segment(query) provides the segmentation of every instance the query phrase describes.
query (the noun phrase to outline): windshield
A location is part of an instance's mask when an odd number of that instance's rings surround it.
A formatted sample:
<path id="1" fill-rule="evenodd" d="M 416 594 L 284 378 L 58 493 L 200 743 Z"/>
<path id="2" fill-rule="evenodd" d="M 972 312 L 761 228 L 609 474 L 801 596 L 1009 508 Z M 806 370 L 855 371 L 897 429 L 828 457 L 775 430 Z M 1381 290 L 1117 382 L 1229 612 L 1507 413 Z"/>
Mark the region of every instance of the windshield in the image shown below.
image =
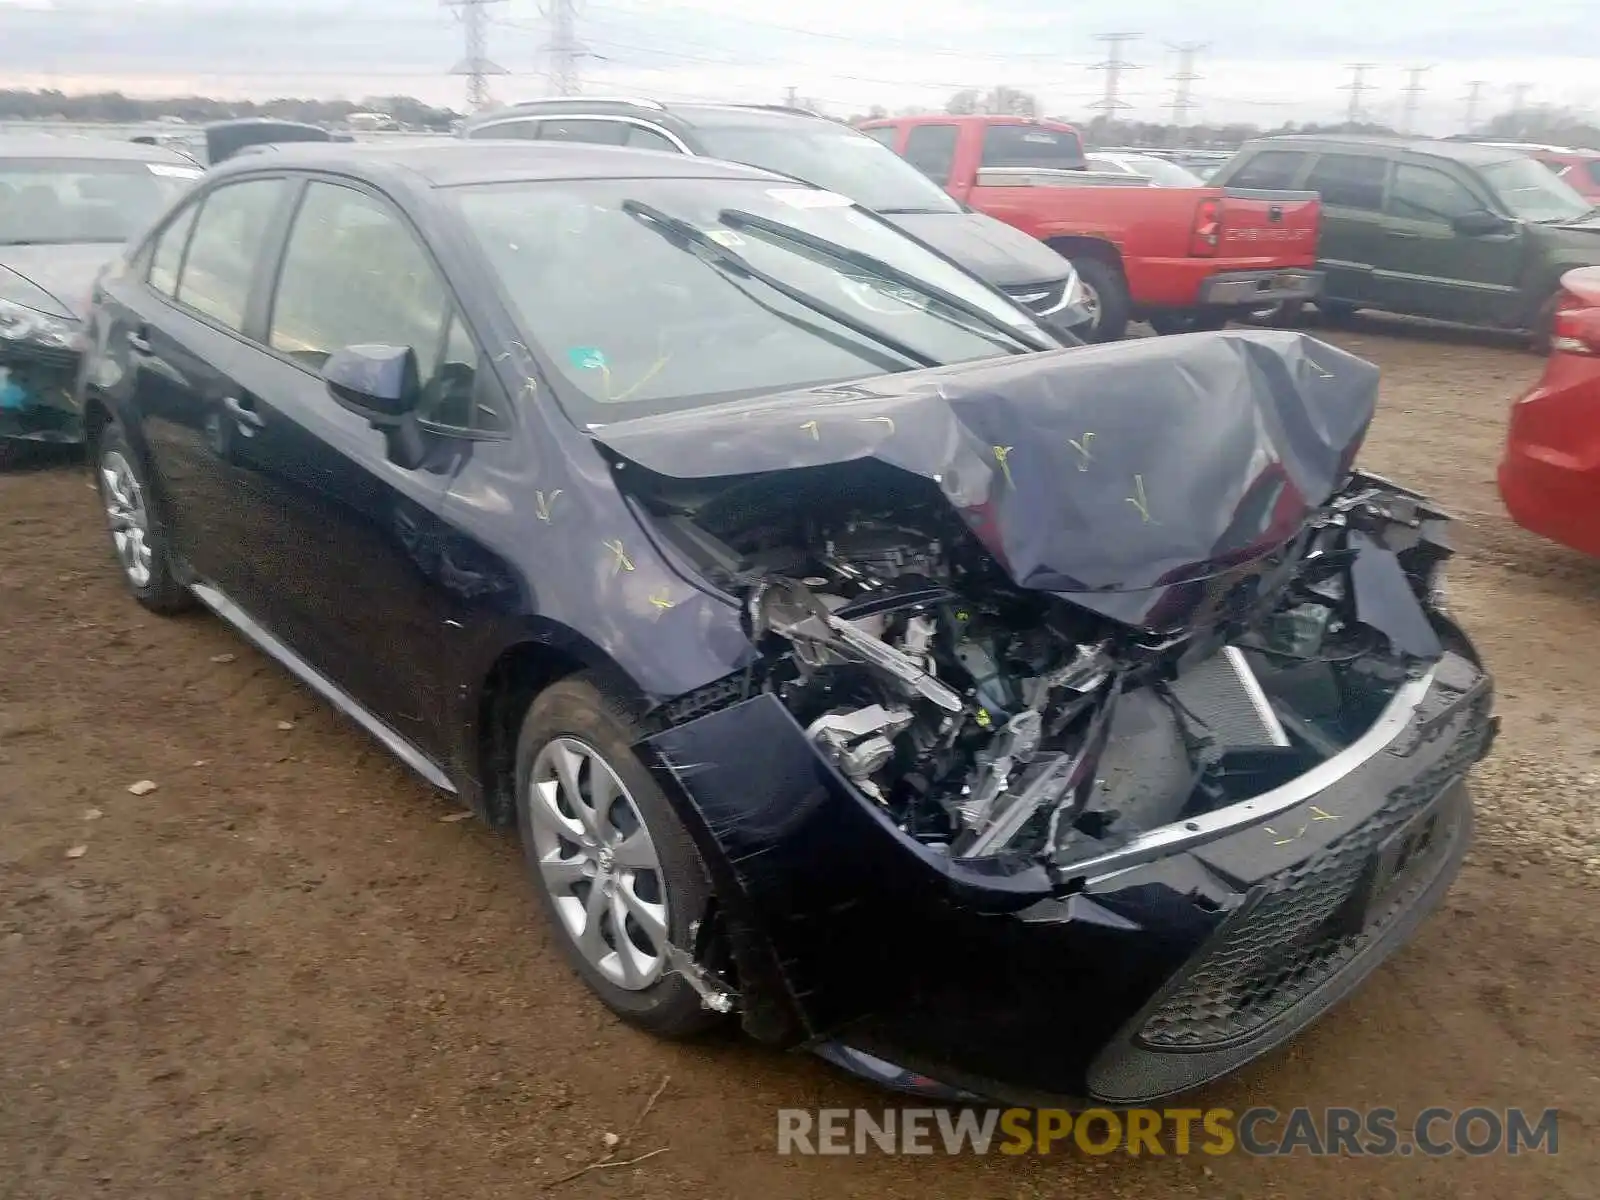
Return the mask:
<path id="1" fill-rule="evenodd" d="M 1524 157 L 1482 167 L 1482 175 L 1511 215 L 1522 220 L 1539 223 L 1554 223 L 1578 219 L 1588 214 L 1592 207 L 1568 184 L 1533 159 Z"/>
<path id="2" fill-rule="evenodd" d="M 513 306 L 530 345 L 590 403 L 576 420 L 589 424 L 701 404 L 1023 351 L 973 321 L 896 285 L 783 240 L 734 229 L 722 214 L 737 211 L 871 256 L 973 306 L 1035 341 L 1056 344 L 1024 311 L 907 237 L 834 194 L 758 180 L 660 179 L 517 182 L 450 189 L 456 204 Z M 638 213 L 641 206 L 686 223 L 714 245 L 690 248 Z M 715 246 L 728 250 L 783 289 L 715 261 Z"/>
<path id="3" fill-rule="evenodd" d="M 709 156 L 750 165 L 795 177 L 844 195 L 866 208 L 882 213 L 959 212 L 961 208 L 943 189 L 882 143 L 855 130 L 823 124 L 797 124 L 778 126 L 714 126 L 697 128 L 697 135 Z"/>
<path id="4" fill-rule="evenodd" d="M 1203 187 L 1203 180 L 1178 164 L 1153 156 L 1129 156 L 1122 160 L 1137 173 L 1151 179 L 1159 187 Z"/>
<path id="5" fill-rule="evenodd" d="M 200 169 L 164 163 L 53 159 L 0 159 L 0 245 L 32 244 L 123 243 L 143 230 L 181 190 L 201 175 Z"/>

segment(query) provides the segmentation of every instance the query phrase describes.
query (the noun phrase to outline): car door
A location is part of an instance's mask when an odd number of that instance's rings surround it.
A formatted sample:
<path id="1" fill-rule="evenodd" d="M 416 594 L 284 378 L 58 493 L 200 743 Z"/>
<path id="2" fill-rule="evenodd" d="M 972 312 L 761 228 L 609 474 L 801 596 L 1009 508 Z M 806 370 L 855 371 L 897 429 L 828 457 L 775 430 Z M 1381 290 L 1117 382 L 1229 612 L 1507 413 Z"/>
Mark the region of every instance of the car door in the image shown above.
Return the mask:
<path id="1" fill-rule="evenodd" d="M 244 548 L 261 586 L 272 590 L 271 620 L 305 659 L 413 745 L 436 759 L 443 751 L 438 732 L 445 700 L 439 682 L 438 647 L 447 611 L 439 548 L 446 539 L 441 513 L 445 493 L 471 440 L 505 437 L 509 424 L 482 356 L 438 265 L 400 209 L 383 196 L 345 182 L 315 178 L 306 183 L 287 229 L 259 345 L 248 373 L 259 426 L 249 445 L 246 489 L 261 499 Z M 418 415 L 427 434 L 425 458 L 414 465 L 392 459 L 385 435 L 335 401 L 318 372 L 332 352 L 353 344 L 410 347 L 416 354 L 423 399 Z"/>
<path id="2" fill-rule="evenodd" d="M 280 177 L 231 182 L 204 192 L 175 213 L 155 237 L 142 269 L 107 284 L 118 313 L 105 334 L 121 344 L 107 350 L 106 359 L 125 362 L 132 378 L 127 393 L 154 469 L 176 558 L 201 580 L 253 604 L 258 602 L 236 551 L 250 517 L 238 494 L 237 458 L 256 431 L 249 408 L 252 400 L 240 374 L 251 353 L 242 335 L 260 301 L 264 251 L 287 212 L 288 182 Z"/>
<path id="3" fill-rule="evenodd" d="M 1318 154 L 1300 187 L 1319 193 L 1321 204 L 1317 255 L 1319 268 L 1325 272 L 1325 295 L 1330 299 L 1360 305 L 1374 302 L 1371 278 L 1374 265 L 1384 251 L 1386 227 L 1383 206 L 1390 161 L 1382 155 L 1341 152 Z"/>
<path id="4" fill-rule="evenodd" d="M 1512 222 L 1501 232 L 1472 236 L 1457 233 L 1452 221 L 1470 213 L 1495 210 L 1487 194 L 1453 171 L 1417 162 L 1399 161 L 1395 166 L 1386 204 L 1385 249 L 1373 272 L 1374 297 L 1380 306 L 1391 311 L 1473 323 L 1494 323 L 1515 318 L 1518 307 L 1518 284 L 1524 252 L 1523 231 Z"/>

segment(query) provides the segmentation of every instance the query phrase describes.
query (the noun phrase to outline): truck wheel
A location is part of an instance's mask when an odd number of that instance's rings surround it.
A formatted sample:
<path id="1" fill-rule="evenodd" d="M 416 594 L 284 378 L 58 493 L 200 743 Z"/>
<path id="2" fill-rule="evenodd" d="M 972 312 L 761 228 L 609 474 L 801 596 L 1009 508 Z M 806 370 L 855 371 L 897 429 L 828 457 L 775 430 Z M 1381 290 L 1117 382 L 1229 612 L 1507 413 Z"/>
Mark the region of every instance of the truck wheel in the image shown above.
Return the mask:
<path id="1" fill-rule="evenodd" d="M 515 776 L 517 817 L 529 873 L 563 952 L 590 989 L 621 1018 L 660 1037 L 685 1038 L 706 1031 L 721 1019 L 703 1005 L 699 994 L 669 960 L 669 947 L 692 947 L 691 933 L 705 916 L 712 894 L 707 871 L 689 835 L 667 799 L 630 747 L 647 732 L 630 710 L 588 673 L 562 680 L 539 693 L 527 713 L 518 738 Z"/>
<path id="2" fill-rule="evenodd" d="M 1191 311 L 1165 311 L 1151 314 L 1147 321 L 1156 333 L 1162 335 L 1221 330 L 1226 326 L 1231 315 L 1223 310 L 1195 310 Z"/>
<path id="3" fill-rule="evenodd" d="M 1090 315 L 1090 319 L 1072 331 L 1087 342 L 1099 343 L 1119 340 L 1124 336 L 1130 317 L 1131 303 L 1126 283 L 1117 268 L 1101 260 L 1093 258 L 1081 258 L 1072 260 L 1084 293 L 1084 304 Z"/>

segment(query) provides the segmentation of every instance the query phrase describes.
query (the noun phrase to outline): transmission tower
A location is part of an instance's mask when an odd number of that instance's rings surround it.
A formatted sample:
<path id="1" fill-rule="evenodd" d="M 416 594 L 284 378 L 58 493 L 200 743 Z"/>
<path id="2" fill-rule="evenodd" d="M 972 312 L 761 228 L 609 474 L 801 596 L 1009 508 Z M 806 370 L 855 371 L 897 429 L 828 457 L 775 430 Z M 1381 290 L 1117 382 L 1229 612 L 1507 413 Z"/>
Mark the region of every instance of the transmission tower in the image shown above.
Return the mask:
<path id="1" fill-rule="evenodd" d="M 1122 73 L 1128 70 L 1138 69 L 1136 65 L 1124 60 L 1121 55 L 1123 45 L 1138 39 L 1141 35 L 1137 33 L 1112 33 L 1098 36 L 1094 40 L 1108 43 L 1108 58 L 1090 68 L 1105 72 L 1105 90 L 1102 100 L 1091 103 L 1088 108 L 1099 110 L 1101 117 L 1108 122 L 1116 119 L 1118 111 L 1130 108 L 1130 104 L 1120 98 L 1120 88 Z"/>
<path id="2" fill-rule="evenodd" d="M 578 71 L 579 60 L 588 56 L 587 48 L 576 38 L 578 0 L 548 0 L 543 10 L 550 24 L 550 36 L 544 47 L 549 59 L 548 77 L 553 94 L 565 96 L 578 94 L 581 89 Z"/>
<path id="3" fill-rule="evenodd" d="M 1194 72 L 1196 55 L 1209 47 L 1205 43 L 1183 43 L 1170 47 L 1178 53 L 1177 71 L 1168 79 L 1176 85 L 1171 107 L 1172 124 L 1180 128 L 1188 124 L 1189 115 L 1195 104 L 1192 98 L 1192 84 L 1203 78 Z"/>
<path id="4" fill-rule="evenodd" d="M 1420 81 L 1424 75 L 1432 66 L 1414 66 L 1407 69 L 1408 82 L 1402 92 L 1404 98 L 1399 132 L 1410 134 L 1414 131 L 1416 112 L 1421 94 L 1426 90 Z"/>
<path id="5" fill-rule="evenodd" d="M 1520 114 L 1527 106 L 1527 99 L 1533 88 L 1532 83 L 1520 82 L 1511 86 L 1511 112 Z"/>
<path id="6" fill-rule="evenodd" d="M 1488 81 L 1470 81 L 1468 85 L 1469 91 L 1466 100 L 1464 131 L 1469 133 L 1477 129 L 1479 107 L 1483 88 L 1488 86 Z"/>
<path id="7" fill-rule="evenodd" d="M 1351 82 L 1342 86 L 1340 90 L 1348 91 L 1350 96 L 1347 114 L 1347 123 L 1356 124 L 1360 122 L 1365 109 L 1360 98 L 1367 92 L 1373 90 L 1375 86 L 1366 82 L 1366 74 L 1378 64 L 1369 63 L 1346 64 L 1352 73 Z"/>
<path id="8" fill-rule="evenodd" d="M 504 0 L 441 0 L 446 7 L 455 9 L 464 29 L 465 41 L 465 57 L 451 69 L 450 74 L 467 76 L 468 103 L 474 111 L 483 109 L 489 105 L 488 76 L 507 74 L 506 70 L 487 59 L 487 41 L 488 7 Z"/>

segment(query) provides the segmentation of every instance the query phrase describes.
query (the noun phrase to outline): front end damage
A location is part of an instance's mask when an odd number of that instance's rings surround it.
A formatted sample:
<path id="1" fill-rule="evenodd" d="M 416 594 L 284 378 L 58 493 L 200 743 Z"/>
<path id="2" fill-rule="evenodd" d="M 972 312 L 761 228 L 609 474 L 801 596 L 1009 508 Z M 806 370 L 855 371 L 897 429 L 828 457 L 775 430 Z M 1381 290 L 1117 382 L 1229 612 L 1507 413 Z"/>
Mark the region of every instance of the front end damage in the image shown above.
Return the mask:
<path id="1" fill-rule="evenodd" d="M 1376 390 L 1367 365 L 1295 334 L 1167 340 L 1158 352 L 1075 351 L 996 369 L 934 372 L 808 410 L 749 408 L 706 431 L 697 456 L 673 448 L 673 430 L 619 430 L 604 440 L 657 543 L 731 601 L 756 652 L 743 670 L 662 707 L 662 730 L 641 746 L 701 839 L 722 905 L 714 923 L 733 951 L 720 972 L 710 942 L 687 951 L 685 969 L 711 1004 L 738 1004 L 757 1037 L 829 1047 L 836 1060 L 884 1062 L 973 1094 L 1030 1102 L 1070 1096 L 1133 1104 L 1199 1085 L 1281 1042 L 1353 987 L 1432 906 L 1453 875 L 1471 833 L 1463 776 L 1492 740 L 1491 682 L 1441 604 L 1446 517 L 1418 495 L 1350 469 Z M 806 445 L 826 422 L 888 423 L 868 450 L 830 461 Z M 791 463 L 762 469 L 779 424 L 812 428 L 790 443 Z M 1039 433 L 1061 436 L 1054 457 L 1019 449 Z M 1107 406 L 1106 380 L 1138 392 L 1140 400 Z"/>

